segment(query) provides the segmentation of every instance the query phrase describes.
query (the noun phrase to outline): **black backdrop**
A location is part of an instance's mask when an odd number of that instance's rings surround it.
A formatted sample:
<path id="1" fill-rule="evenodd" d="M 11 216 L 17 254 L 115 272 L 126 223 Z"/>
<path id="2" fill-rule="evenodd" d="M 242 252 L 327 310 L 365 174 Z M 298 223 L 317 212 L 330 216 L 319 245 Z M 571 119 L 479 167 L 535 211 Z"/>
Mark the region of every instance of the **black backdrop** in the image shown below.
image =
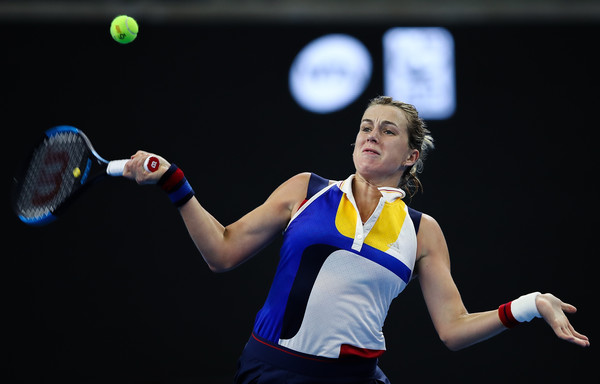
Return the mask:
<path id="1" fill-rule="evenodd" d="M 159 153 L 183 168 L 202 204 L 226 225 L 261 203 L 276 186 L 298 172 L 311 171 L 336 180 L 352 174 L 351 147 L 367 99 L 382 93 L 381 35 L 392 25 L 178 24 L 139 19 L 141 31 L 137 41 L 124 47 L 111 40 L 107 23 L 3 23 L 0 27 L 3 60 L 2 95 L 5 160 L 5 188 L 8 192 L 14 166 L 44 130 L 57 124 L 73 124 L 86 132 L 104 158 L 122 158 L 141 148 Z M 469 311 L 486 310 L 533 290 L 550 291 L 581 309 L 571 318 L 577 329 L 593 338 L 598 291 L 595 284 L 597 195 L 595 136 L 598 106 L 598 42 L 600 25 L 537 24 L 448 25 L 456 43 L 457 111 L 448 121 L 428 121 L 438 146 L 427 160 L 422 178 L 426 192 L 414 198 L 410 205 L 435 217 L 443 228 L 451 252 L 454 277 Z M 266 296 L 277 262 L 278 240 L 245 265 L 225 274 L 212 274 L 197 253 L 175 209 L 156 187 L 140 187 L 124 179 L 113 179 L 90 191 L 60 220 L 44 228 L 27 228 L 11 212 L 7 194 L 3 207 L 4 235 L 3 267 L 6 350 L 10 382 L 47 382 L 230 383 L 238 356 L 249 335 L 255 315 Z M 556 339 L 541 319 L 459 352 L 449 352 L 439 341 L 424 306 L 418 283 L 413 282 L 392 304 L 385 327 L 388 349 L 380 364 L 394 384 L 407 381 L 521 381 L 595 380 L 594 347 L 584 350 Z M 363 42 L 374 57 L 374 75 L 365 93 L 347 109 L 328 115 L 310 114 L 294 104 L 287 87 L 288 69 L 297 52 L 312 39 L 331 32 L 349 33 Z"/>

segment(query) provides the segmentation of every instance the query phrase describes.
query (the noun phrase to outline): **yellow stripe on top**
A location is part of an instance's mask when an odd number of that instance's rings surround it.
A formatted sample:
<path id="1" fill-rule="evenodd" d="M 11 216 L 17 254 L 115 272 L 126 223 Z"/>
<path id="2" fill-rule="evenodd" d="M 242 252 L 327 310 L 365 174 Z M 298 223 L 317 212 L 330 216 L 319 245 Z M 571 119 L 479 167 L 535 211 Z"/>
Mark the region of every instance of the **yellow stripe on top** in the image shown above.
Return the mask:
<path id="1" fill-rule="evenodd" d="M 356 232 L 356 223 L 358 218 L 358 214 L 352 203 L 350 201 L 344 193 L 340 201 L 335 219 L 335 225 L 339 232 L 344 236 L 354 239 Z"/>
<path id="2" fill-rule="evenodd" d="M 386 252 L 390 247 L 390 245 L 397 241 L 405 219 L 407 215 L 404 202 L 399 199 L 391 203 L 386 202 L 384 207 L 374 226 L 369 232 L 365 240 L 365 243 L 379 250 Z"/>
<path id="3" fill-rule="evenodd" d="M 390 247 L 390 245 L 396 242 L 399 236 L 407 215 L 406 204 L 401 199 L 397 199 L 391 202 L 386 201 L 382 208 L 376 209 L 373 215 L 376 220 L 372 228 L 368 229 L 368 224 L 358 228 L 359 231 L 363 229 L 367 231 L 364 243 L 377 249 L 386 252 Z M 357 235 L 358 216 L 357 210 L 345 194 L 341 198 L 335 220 L 335 224 L 337 229 L 342 235 L 355 240 Z"/>

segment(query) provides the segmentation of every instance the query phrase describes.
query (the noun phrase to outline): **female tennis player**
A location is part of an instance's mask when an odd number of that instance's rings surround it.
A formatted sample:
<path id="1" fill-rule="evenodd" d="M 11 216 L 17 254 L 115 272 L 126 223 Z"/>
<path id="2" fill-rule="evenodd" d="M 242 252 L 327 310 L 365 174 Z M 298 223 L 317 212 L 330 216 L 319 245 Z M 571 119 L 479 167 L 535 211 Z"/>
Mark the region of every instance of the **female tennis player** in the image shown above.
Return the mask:
<path id="1" fill-rule="evenodd" d="M 281 184 L 264 203 L 230 225 L 224 226 L 197 201 L 191 186 L 179 168 L 160 156 L 161 168 L 152 174 L 144 170 L 143 163 L 150 154 L 139 150 L 126 165 L 124 175 L 142 184 L 158 183 L 178 207 L 191 237 L 211 270 L 221 272 L 234 268 L 251 258 L 283 231 L 283 241 L 278 268 L 267 299 L 257 315 L 252 333 L 239 361 L 234 383 L 390 383 L 377 364 L 377 358 L 386 350 L 382 328 L 390 303 L 414 277 L 419 280 L 427 307 L 440 338 L 450 350 L 458 350 L 492 337 L 507 329 L 537 317 L 543 318 L 560 338 L 583 347 L 590 345 L 588 338 L 575 330 L 565 315 L 576 311 L 575 307 L 548 293 L 529 293 L 489 311 L 469 314 L 450 273 L 449 253 L 440 225 L 430 216 L 409 208 L 403 200 L 407 193 L 412 195 L 420 189 L 418 174 L 427 153 L 433 146 L 433 140 L 414 106 L 382 96 L 371 100 L 362 117 L 352 155 L 356 171 L 345 180 L 331 181 L 309 173 L 298 174 Z"/>

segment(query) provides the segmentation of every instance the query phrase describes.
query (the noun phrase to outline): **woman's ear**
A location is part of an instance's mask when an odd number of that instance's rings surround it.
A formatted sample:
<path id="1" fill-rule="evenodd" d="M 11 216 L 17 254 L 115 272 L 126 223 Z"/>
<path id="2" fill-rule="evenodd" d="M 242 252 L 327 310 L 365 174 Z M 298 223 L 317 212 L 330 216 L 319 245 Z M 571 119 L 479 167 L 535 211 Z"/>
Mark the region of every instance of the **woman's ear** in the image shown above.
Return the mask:
<path id="1" fill-rule="evenodd" d="M 419 159 L 420 153 L 417 149 L 412 149 L 409 155 L 405 161 L 403 162 L 403 166 L 408 167 L 414 165 L 417 161 Z"/>

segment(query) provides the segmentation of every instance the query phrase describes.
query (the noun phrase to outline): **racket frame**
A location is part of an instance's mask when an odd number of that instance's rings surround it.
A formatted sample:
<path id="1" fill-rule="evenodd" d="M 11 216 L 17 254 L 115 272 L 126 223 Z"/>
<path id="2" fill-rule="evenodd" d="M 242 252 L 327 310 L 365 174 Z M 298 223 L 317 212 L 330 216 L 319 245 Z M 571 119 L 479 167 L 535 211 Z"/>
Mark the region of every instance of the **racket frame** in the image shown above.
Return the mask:
<path id="1" fill-rule="evenodd" d="M 108 175 L 106 168 L 111 162 L 105 159 L 96 151 L 88 137 L 80 130 L 72 126 L 66 125 L 60 125 L 49 129 L 44 132 L 45 137 L 32 149 L 28 157 L 24 166 L 24 171 L 28 169 L 36 151 L 44 141 L 55 135 L 67 132 L 71 132 L 81 137 L 92 156 L 96 159 L 98 166 L 104 165 L 104 172 L 99 172 L 90 179 L 90 175 L 93 167 L 93 159 L 89 156 L 84 171 L 83 169 L 79 180 L 80 186 L 76 189 L 63 201 L 54 209 L 47 212 L 40 216 L 32 217 L 26 217 L 18 212 L 16 205 L 21 186 L 17 190 L 13 192 L 13 208 L 20 220 L 26 224 L 34 226 L 44 226 L 56 220 L 69 205 L 78 199 L 81 194 L 90 187 Z M 122 174 L 122 167 L 119 175 L 118 170 L 110 175 L 119 176 Z M 22 171 L 21 175 L 26 175 Z"/>

